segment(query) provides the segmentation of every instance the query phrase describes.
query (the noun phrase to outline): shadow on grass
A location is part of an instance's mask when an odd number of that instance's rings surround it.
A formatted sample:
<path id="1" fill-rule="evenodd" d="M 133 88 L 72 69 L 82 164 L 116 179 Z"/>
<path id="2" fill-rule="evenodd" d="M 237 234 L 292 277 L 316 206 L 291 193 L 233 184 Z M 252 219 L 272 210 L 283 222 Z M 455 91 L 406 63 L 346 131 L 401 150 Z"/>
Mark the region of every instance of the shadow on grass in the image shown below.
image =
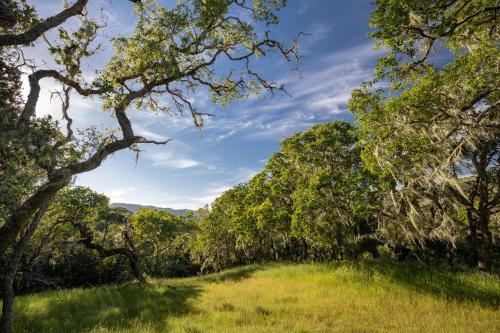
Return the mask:
<path id="1" fill-rule="evenodd" d="M 154 332 L 167 332 L 169 319 L 199 312 L 190 301 L 200 297 L 203 282 L 216 283 L 230 281 L 238 281 L 250 277 L 255 271 L 264 269 L 264 265 L 252 265 L 233 269 L 219 273 L 200 277 L 194 281 L 190 280 L 160 280 L 144 285 L 131 285 L 116 287 L 104 287 L 93 289 L 76 289 L 42 294 L 38 294 L 44 303 L 41 305 L 43 316 L 37 311 L 31 312 L 21 306 L 16 309 L 15 332 L 65 332 L 78 333 L 87 332 L 97 327 L 119 332 L 127 330 L 132 331 L 137 327 L 146 328 Z"/>
<path id="2" fill-rule="evenodd" d="M 407 289 L 422 293 L 428 294 L 449 300 L 460 302 L 474 302 L 484 306 L 496 308 L 500 307 L 500 289 L 498 286 L 498 276 L 489 276 L 479 272 L 468 269 L 460 268 L 452 268 L 441 266 L 430 267 L 419 263 L 405 263 L 382 260 L 375 260 L 364 262 L 351 262 L 352 265 L 366 273 L 369 280 L 376 275 L 380 275 L 386 278 L 390 281 Z"/>
<path id="3" fill-rule="evenodd" d="M 251 265 L 249 266 L 244 266 L 232 269 L 222 272 L 214 274 L 203 276 L 202 275 L 201 280 L 206 282 L 213 283 L 217 283 L 229 281 L 239 281 L 251 277 L 253 273 L 260 270 L 264 270 L 266 268 L 265 265 Z"/>
<path id="4" fill-rule="evenodd" d="M 155 332 L 161 332 L 168 331 L 168 319 L 174 317 L 179 317 L 189 314 L 199 312 L 187 301 L 200 297 L 201 287 L 195 284 L 179 284 L 165 288 L 160 288 L 152 283 L 144 286 L 136 285 L 121 287 L 114 287 L 71 291 L 59 294 L 55 293 L 47 297 L 47 301 L 44 305 L 45 312 L 44 316 L 26 314 L 22 309 L 18 310 L 16 316 L 16 332 L 87 332 L 92 329 L 98 327 L 109 329 L 119 332 L 126 330 L 131 330 L 135 327 L 148 327 Z"/>

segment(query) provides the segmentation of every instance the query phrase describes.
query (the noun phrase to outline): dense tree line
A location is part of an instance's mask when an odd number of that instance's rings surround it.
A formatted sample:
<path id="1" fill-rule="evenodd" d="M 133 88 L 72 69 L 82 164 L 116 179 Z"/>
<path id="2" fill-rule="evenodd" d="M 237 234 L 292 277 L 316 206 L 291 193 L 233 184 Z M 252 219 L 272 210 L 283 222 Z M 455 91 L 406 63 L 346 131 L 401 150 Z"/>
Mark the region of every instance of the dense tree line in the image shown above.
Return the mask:
<path id="1" fill-rule="evenodd" d="M 224 193 L 211 206 L 203 211 L 197 243 L 196 252 L 201 259 L 203 268 L 220 269 L 232 265 L 267 260 L 327 260 L 351 257 L 366 250 L 377 256 L 376 240 L 373 236 L 376 229 L 376 216 L 375 212 L 377 180 L 363 169 L 354 126 L 345 122 L 334 122 L 318 125 L 284 140 L 281 145 L 281 150 L 273 155 L 262 172 L 258 174 L 247 183 L 238 186 Z"/>
<path id="2" fill-rule="evenodd" d="M 362 157 L 365 141 L 360 141 L 361 129 L 340 121 L 319 125 L 284 140 L 281 144 L 281 150 L 273 155 L 262 172 L 245 184 L 241 184 L 226 192 L 201 212 L 201 220 L 193 254 L 204 270 L 218 270 L 236 265 L 275 260 L 302 261 L 319 261 L 351 258 L 387 256 L 397 260 L 418 260 L 425 262 L 444 260 L 451 264 L 469 263 L 474 267 L 477 263 L 470 260 L 472 248 L 466 210 L 450 205 L 437 206 L 423 195 L 411 204 L 419 207 L 421 218 L 416 226 L 414 210 L 402 211 L 396 198 L 405 194 L 408 189 L 391 176 L 373 172 L 366 167 Z M 491 230 L 491 258 L 498 258 L 500 241 L 498 214 L 491 216 L 489 223 Z M 456 179 L 460 186 L 467 187 L 473 180 L 473 175 Z M 446 202 L 451 192 L 439 193 L 439 200 Z"/>
<path id="3" fill-rule="evenodd" d="M 427 216 L 429 234 L 414 234 L 412 238 L 400 231 L 413 226 L 410 216 L 386 205 L 398 195 L 397 191 L 407 191 L 391 178 L 371 173 L 363 162 L 360 129 L 347 122 L 336 121 L 314 126 L 305 132 L 296 134 L 282 141 L 280 150 L 272 155 L 264 169 L 247 182 L 238 185 L 222 194 L 209 207 L 177 217 L 164 210 L 142 209 L 132 213 L 122 208 L 110 208 L 108 197 L 83 187 L 68 187 L 58 194 L 49 206 L 23 255 L 14 285 L 18 292 L 29 292 L 51 288 L 85 286 L 134 280 L 145 281 L 145 276 L 160 277 L 177 277 L 217 271 L 238 265 L 272 261 L 289 261 L 296 262 L 353 259 L 384 256 L 399 260 L 419 260 L 423 261 L 446 260 L 452 265 L 467 262 L 470 255 L 470 239 L 466 212 L 443 212 L 450 215 L 451 220 L 446 233 L 430 233 L 439 214 L 430 207 Z M 497 258 L 500 233 L 492 231 L 492 256 Z M 466 184 L 472 180 L 470 175 L 458 180 Z"/>
<path id="4" fill-rule="evenodd" d="M 499 254 L 500 210 L 500 78 L 498 70 L 500 64 L 498 16 L 500 9 L 496 0 L 449 1 L 445 0 L 428 1 L 378 0 L 369 22 L 375 30 L 369 36 L 387 53 L 378 60 L 374 79 L 353 92 L 348 107 L 355 117 L 355 136 L 351 137 L 347 131 L 337 135 L 339 125 L 325 125 L 323 135 L 319 126 L 284 141 L 281 150 L 269 162 L 264 173 L 221 197 L 206 214 L 208 222 L 203 233 L 211 242 L 234 251 L 218 251 L 216 245 L 204 248 L 207 262 L 213 266 L 252 261 L 256 255 L 245 247 L 263 244 L 280 244 L 286 249 L 286 241 L 280 243 L 274 233 L 265 233 L 264 240 L 259 230 L 265 230 L 262 221 L 269 221 L 271 226 L 279 226 L 283 240 L 295 240 L 304 258 L 340 258 L 356 252 L 356 241 L 369 235 L 401 259 L 410 256 L 425 260 L 437 257 L 466 261 L 484 271 L 490 271 Z M 216 237 L 217 230 L 230 230 L 225 238 Z M 256 228 L 242 228 L 246 220 Z M 252 193 L 258 193 L 259 200 L 253 200 Z M 274 250 L 267 259 L 280 252 Z"/>
<path id="5" fill-rule="evenodd" d="M 53 201 L 48 208 L 21 259 L 14 285 L 17 291 L 23 293 L 31 292 L 52 288 L 63 288 L 129 281 L 134 279 L 145 282 L 145 275 L 160 277 L 175 277 L 193 275 L 198 271 L 198 267 L 190 261 L 189 256 L 191 233 L 194 228 L 195 218 L 193 214 L 182 216 L 173 216 L 169 212 L 150 209 L 142 209 L 132 213 L 122 208 L 110 207 L 108 198 L 85 187 L 65 188 Z M 2 267 L 8 262 L 2 262 Z"/>

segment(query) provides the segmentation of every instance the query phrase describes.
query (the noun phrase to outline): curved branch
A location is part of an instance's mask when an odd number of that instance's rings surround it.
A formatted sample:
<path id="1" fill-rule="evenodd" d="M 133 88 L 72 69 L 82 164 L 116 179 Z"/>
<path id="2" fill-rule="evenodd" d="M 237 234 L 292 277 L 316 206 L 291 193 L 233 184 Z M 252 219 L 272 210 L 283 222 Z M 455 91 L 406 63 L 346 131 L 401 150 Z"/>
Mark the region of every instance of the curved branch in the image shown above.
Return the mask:
<path id="1" fill-rule="evenodd" d="M 53 28 L 58 26 L 63 23 L 69 18 L 76 15 L 81 14 L 88 1 L 89 0 L 78 0 L 76 3 L 57 14 L 46 19 L 37 24 L 27 31 L 19 34 L 12 34 L 0 35 L 0 47 L 4 46 L 8 46 L 28 44 L 35 41 L 37 39 L 43 34 Z"/>
<path id="2" fill-rule="evenodd" d="M 82 87 L 80 83 L 77 81 L 67 77 L 55 70 L 39 70 L 29 75 L 30 92 L 18 122 L 18 127 L 21 127 L 25 125 L 29 122 L 31 117 L 35 114 L 36 108 L 40 93 L 40 80 L 50 77 L 55 79 L 64 84 L 76 90 L 81 96 L 87 96 L 101 94 L 107 91 L 103 88 L 97 89 L 90 89 Z"/>
<path id="3" fill-rule="evenodd" d="M 40 22 L 25 32 L 17 34 L 10 34 L 0 35 L 0 47 L 29 44 L 36 40 L 46 32 L 62 24 L 69 18 L 81 14 L 88 2 L 88 0 L 78 0 L 77 2 L 57 14 L 46 19 Z M 12 25 L 11 22 L 2 22 L 1 26 L 8 25 Z M 141 2 L 140 0 L 129 0 L 129 1 L 137 4 Z M 4 9 L 2 5 L 0 9 Z"/>

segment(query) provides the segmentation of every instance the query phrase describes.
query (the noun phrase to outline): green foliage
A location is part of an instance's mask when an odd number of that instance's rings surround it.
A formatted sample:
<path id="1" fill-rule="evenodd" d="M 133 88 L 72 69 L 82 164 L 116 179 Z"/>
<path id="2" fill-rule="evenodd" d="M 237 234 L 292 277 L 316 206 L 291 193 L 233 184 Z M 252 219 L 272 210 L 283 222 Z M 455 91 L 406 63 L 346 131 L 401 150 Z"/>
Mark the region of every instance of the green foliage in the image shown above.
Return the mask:
<path id="1" fill-rule="evenodd" d="M 165 211 L 161 211 L 153 209 L 149 209 L 140 209 L 131 216 L 131 223 L 135 230 L 137 238 L 138 238 L 142 241 L 162 242 L 170 240 L 173 236 L 177 228 L 176 223 L 181 219 Z"/>
<path id="2" fill-rule="evenodd" d="M 191 102 L 191 94 L 201 91 L 212 93 L 214 101 L 223 105 L 258 92 L 284 90 L 281 85 L 268 81 L 253 69 L 255 59 L 275 49 L 288 61 L 299 59 L 296 40 L 290 49 L 272 38 L 270 31 L 259 28 L 279 23 L 276 14 L 285 4 L 284 0 L 235 1 L 219 0 L 184 0 L 168 6 L 159 1 L 145 0 L 134 6 L 135 28 L 133 34 L 110 37 L 100 33 L 106 24 L 105 19 L 92 17 L 85 1 L 64 4 L 65 9 L 43 21 L 37 18 L 35 6 L 27 5 L 25 1 L 2 1 L 0 82 L 2 101 L 1 109 L 0 166 L 2 182 L 0 197 L 8 199 L 0 205 L 0 247 L 2 252 L 9 247 L 26 227 L 30 218 L 50 196 L 71 182 L 72 176 L 98 168 L 107 156 L 119 150 L 128 149 L 138 152 L 140 143 L 160 143 L 135 134 L 126 112 L 131 108 L 168 113 L 190 111 L 196 127 L 202 127 L 206 112 L 199 112 Z M 98 130 L 92 124 L 87 128 L 73 129 L 70 98 L 75 94 L 102 100 L 102 108 L 115 114 L 121 136 L 113 129 Z M 61 87 L 51 95 L 60 99 L 62 118 L 65 126 L 51 117 L 40 117 L 37 108 L 42 83 L 47 78 L 53 78 Z M 98 53 L 106 43 L 113 44 L 114 51 L 103 70 L 94 69 L 97 76 L 91 83 L 84 76 L 81 66 Z M 24 49 L 41 39 L 46 42 L 48 53 L 54 59 L 43 59 L 43 68 L 36 68 L 33 59 L 27 58 Z M 28 74 L 29 91 L 25 102 L 20 99 L 20 69 Z M 234 64 L 227 73 L 215 65 L 221 61 L 228 61 Z M 70 30 L 62 23 L 73 18 L 74 27 Z M 44 33 L 57 29 L 57 34 Z"/>
<path id="3" fill-rule="evenodd" d="M 370 35 L 380 47 L 387 47 L 388 55 L 380 58 L 373 82 L 366 84 L 353 92 L 349 107 L 360 127 L 359 132 L 362 161 L 373 174 L 380 174 L 381 179 L 389 179 L 381 216 L 381 231 L 390 239 L 404 239 L 407 244 L 414 247 L 425 247 L 426 241 L 443 240 L 455 245 L 469 237 L 471 260 L 479 255 L 479 266 L 491 267 L 493 237 L 491 231 L 499 219 L 495 216 L 500 203 L 500 193 L 498 153 L 500 144 L 498 59 L 500 55 L 497 43 L 499 34 L 496 16 L 498 5 L 495 1 L 415 1 L 379 0 L 370 21 L 375 30 Z M 447 64 L 438 66 L 432 62 L 432 52 L 436 49 L 441 50 L 441 55 L 448 60 Z M 469 236 L 465 234 L 457 214 L 468 210 Z M 372 91 L 373 84 L 390 80 L 390 89 Z"/>
<path id="4" fill-rule="evenodd" d="M 100 215 L 101 211 L 109 208 L 109 199 L 103 195 L 95 192 L 88 188 L 79 186 L 77 187 L 63 189 L 54 204 L 58 216 L 62 219 L 66 219 L 74 221 L 88 220 L 89 221 L 96 220 Z"/>
<path id="5" fill-rule="evenodd" d="M 133 256 L 137 256 L 137 261 L 147 274 L 153 276 L 186 276 L 195 274 L 199 269 L 190 259 L 190 251 L 196 227 L 196 217 L 191 214 L 180 216 L 173 216 L 167 212 L 150 209 L 142 209 L 133 214 L 121 208 L 110 208 L 108 198 L 85 187 L 70 187 L 62 190 L 55 199 L 25 252 L 19 273 L 15 281 L 16 289 L 23 292 L 32 292 L 46 289 L 92 285 L 126 281 L 137 277 L 130 264 L 130 259 L 125 255 L 126 251 Z M 0 268 L 7 264 L 0 260 Z"/>
<path id="6" fill-rule="evenodd" d="M 55 45 L 50 45 L 48 51 L 54 56 L 56 64 L 63 66 L 66 70 L 69 78 L 74 78 L 82 75 L 81 66 L 81 59 L 90 57 L 96 53 L 99 49 L 99 46 L 92 50 L 88 48 L 88 45 L 96 39 L 98 30 L 103 27 L 96 22 L 85 18 L 80 18 L 81 24 L 76 31 L 72 32 L 62 27 L 58 28 L 59 36 L 59 44 Z M 84 43 L 81 41 L 87 41 Z"/>
<path id="7" fill-rule="evenodd" d="M 239 99 L 267 90 L 280 89 L 280 87 L 267 82 L 249 68 L 250 61 L 239 71 L 231 70 L 227 73 L 217 73 L 209 67 L 221 58 L 226 58 L 231 61 L 250 60 L 265 53 L 265 48 L 280 46 L 267 35 L 262 39 L 256 29 L 259 24 L 273 25 L 279 23 L 275 12 L 285 5 L 284 0 L 234 1 L 222 0 L 210 1 L 190 0 L 178 1 L 176 5 L 166 8 L 159 1 L 147 0 L 135 8 L 138 22 L 134 33 L 130 36 L 119 36 L 113 40 L 115 52 L 103 74 L 96 80 L 95 85 L 111 88 L 105 95 L 105 108 L 119 107 L 128 101 L 128 89 L 123 84 L 126 80 L 140 78 L 152 86 L 166 85 L 166 90 L 179 112 L 188 107 L 194 118 L 196 125 L 201 127 L 203 123 L 201 116 L 188 101 L 187 97 L 178 86 L 189 80 L 188 89 L 194 93 L 199 89 L 208 89 L 214 103 L 226 105 L 235 99 Z M 162 110 L 169 112 L 175 112 L 172 108 L 159 102 L 156 96 L 152 94 L 146 98 L 141 98 L 136 101 L 137 107 L 155 111 Z M 232 14 L 239 11 L 247 12 L 253 20 L 248 21 Z M 287 59 L 296 50 L 283 50 Z"/>
<path id="8" fill-rule="evenodd" d="M 343 245 L 355 223 L 354 203 L 362 191 L 366 191 L 360 179 L 361 162 L 356 147 L 356 136 L 353 125 L 343 122 L 334 122 L 327 124 L 314 126 L 305 133 L 298 134 L 283 141 L 282 146 L 283 153 L 290 161 L 294 175 L 299 175 L 293 195 L 294 202 L 293 206 L 292 227 L 295 233 L 311 241 L 316 246 L 330 252 L 334 251 L 337 257 L 342 257 Z"/>
<path id="9" fill-rule="evenodd" d="M 226 192 L 220 197 L 202 215 L 199 235 L 195 252 L 204 268 L 218 270 L 236 264 L 282 259 L 292 260 L 341 258 L 358 255 L 359 243 L 375 231 L 374 208 L 377 199 L 374 180 L 363 168 L 356 144 L 357 140 L 355 128 L 346 122 L 333 122 L 315 126 L 303 133 L 297 134 L 283 141 L 280 152 L 274 154 L 266 166 L 265 171 L 256 175 L 246 184 L 241 184 Z"/>
<path id="10" fill-rule="evenodd" d="M 0 26 L 0 34 L 11 33 L 19 33 L 26 30 L 35 24 L 39 22 L 39 19 L 36 11 L 34 7 L 30 5 L 28 5 L 26 0 L 2 0 L 2 20 L 4 21 Z"/>
<path id="11" fill-rule="evenodd" d="M 191 263 L 189 256 L 191 245 L 192 233 L 195 229 L 195 224 L 194 217 L 189 215 L 179 216 L 175 216 L 167 211 L 162 211 L 154 209 L 140 209 L 130 216 L 131 225 L 134 230 L 134 239 L 136 242 L 140 257 L 145 267 L 147 273 L 155 276 L 190 275 L 197 271 L 196 266 Z"/>
<path id="12" fill-rule="evenodd" d="M 389 77 L 394 85 L 399 88 L 398 81 L 411 82 L 419 79 L 419 74 L 432 67 L 426 60 L 435 48 L 446 48 L 455 53 L 474 48 L 485 42 L 489 43 L 498 38 L 498 27 L 496 20 L 498 5 L 495 0 L 461 0 L 457 1 L 437 0 L 428 1 L 424 0 L 407 1 L 403 0 L 377 0 L 375 9 L 370 20 L 370 25 L 376 30 L 368 36 L 374 39 L 379 47 L 388 49 L 388 55 L 381 58 L 376 69 L 377 77 Z"/>

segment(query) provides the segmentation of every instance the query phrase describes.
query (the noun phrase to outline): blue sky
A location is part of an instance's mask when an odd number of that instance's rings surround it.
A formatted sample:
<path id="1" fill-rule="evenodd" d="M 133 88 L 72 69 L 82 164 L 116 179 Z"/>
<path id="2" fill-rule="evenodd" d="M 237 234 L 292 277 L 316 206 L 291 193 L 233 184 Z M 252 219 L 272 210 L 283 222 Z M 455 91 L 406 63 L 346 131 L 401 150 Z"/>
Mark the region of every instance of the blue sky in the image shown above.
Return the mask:
<path id="1" fill-rule="evenodd" d="M 300 51 L 305 57 L 300 64 L 301 76 L 292 73 L 288 64 L 276 55 L 258 62 L 256 67 L 266 78 L 283 81 L 292 97 L 282 94 L 261 97 L 231 104 L 223 108 L 212 105 L 204 92 L 191 97 L 200 111 L 215 113 L 215 119 L 209 119 L 201 132 L 194 128 L 190 116 L 170 116 L 162 114 L 151 114 L 130 110 L 129 113 L 137 133 L 152 139 L 174 139 L 165 146 L 144 145 L 137 164 L 133 152 L 122 151 L 107 159 L 100 168 L 77 177 L 76 184 L 87 186 L 110 197 L 112 202 L 123 202 L 166 207 L 195 209 L 211 202 L 217 196 L 237 183 L 246 181 L 261 170 L 272 153 L 277 150 L 282 139 L 296 132 L 302 131 L 315 124 L 337 119 L 352 120 L 346 109 L 351 90 L 372 77 L 376 59 L 380 54 L 373 51 L 373 42 L 367 38 L 369 17 L 372 8 L 368 0 L 289 0 L 286 8 L 280 12 L 281 24 L 274 29 L 274 36 L 281 41 L 290 41 L 300 31 L 311 34 L 302 40 Z M 115 121 L 100 109 L 100 101 L 73 97 L 71 112 L 77 126 L 83 127 L 94 124 L 102 128 L 116 126 Z M 133 27 L 130 3 L 121 0 L 89 1 L 96 7 L 103 8 L 109 19 L 108 34 L 129 33 Z M 47 81 L 37 114 L 58 113 L 57 102 L 49 99 L 49 91 L 56 84 Z M 41 16 L 49 15 L 62 6 L 61 1 L 31 0 L 38 8 Z M 103 65 L 110 50 L 106 50 L 101 57 L 88 64 L 89 68 Z M 40 48 L 36 47 L 29 52 L 40 61 L 45 57 Z"/>

